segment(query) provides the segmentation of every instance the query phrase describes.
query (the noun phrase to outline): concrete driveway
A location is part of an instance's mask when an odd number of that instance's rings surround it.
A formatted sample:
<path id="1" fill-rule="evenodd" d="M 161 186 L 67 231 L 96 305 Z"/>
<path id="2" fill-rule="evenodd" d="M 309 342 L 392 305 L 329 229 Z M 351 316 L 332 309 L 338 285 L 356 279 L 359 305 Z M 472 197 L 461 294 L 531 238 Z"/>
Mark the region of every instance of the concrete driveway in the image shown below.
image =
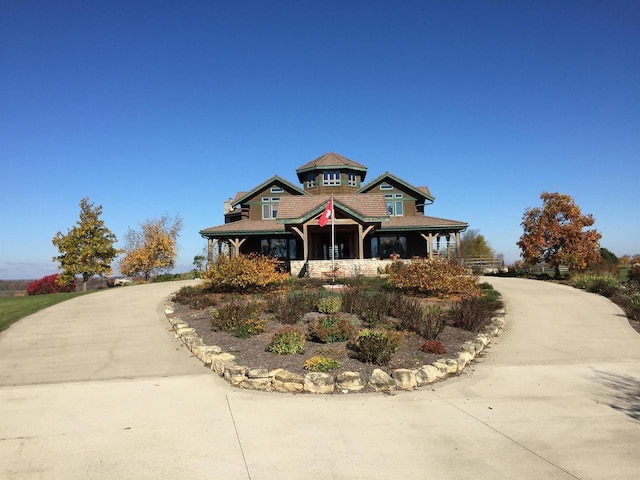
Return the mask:
<path id="1" fill-rule="evenodd" d="M 25 318 L 0 335 L 0 479 L 8 479 L 316 479 L 640 479 L 640 336 L 629 326 L 621 311 L 606 299 L 562 286 L 526 280 L 493 278 L 489 280 L 503 294 L 509 310 L 505 331 L 465 374 L 421 390 L 390 395 L 368 394 L 336 396 L 271 394 L 234 389 L 202 366 L 174 339 L 162 312 L 163 299 L 182 284 L 168 283 L 111 289 L 71 300 Z"/>

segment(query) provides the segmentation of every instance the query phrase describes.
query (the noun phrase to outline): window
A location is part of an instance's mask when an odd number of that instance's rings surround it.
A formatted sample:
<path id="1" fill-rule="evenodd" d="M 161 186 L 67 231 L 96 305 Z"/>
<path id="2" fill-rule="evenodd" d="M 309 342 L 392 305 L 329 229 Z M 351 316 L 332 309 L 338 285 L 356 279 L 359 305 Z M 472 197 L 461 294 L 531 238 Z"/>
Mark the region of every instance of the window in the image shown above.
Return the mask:
<path id="1" fill-rule="evenodd" d="M 283 188 L 279 187 L 271 187 L 270 192 L 273 193 L 282 193 L 284 192 Z"/>
<path id="2" fill-rule="evenodd" d="M 272 219 L 276 219 L 277 213 L 278 205 L 280 197 L 262 197 L 262 220 Z"/>
<path id="3" fill-rule="evenodd" d="M 324 172 L 323 173 L 323 185 L 326 186 L 338 186 L 341 184 L 340 179 L 340 172 L 338 171 L 326 171 Z"/>
<path id="4" fill-rule="evenodd" d="M 296 239 L 270 238 L 262 238 L 260 244 L 261 254 L 276 257 L 281 260 L 288 259 L 297 259 L 296 243 Z"/>
<path id="5" fill-rule="evenodd" d="M 393 186 L 385 183 L 381 184 L 380 184 L 379 188 L 382 190 L 389 190 L 393 189 Z"/>
<path id="6" fill-rule="evenodd" d="M 307 174 L 306 183 L 306 188 L 312 188 L 316 187 L 316 177 L 314 173 L 309 173 Z"/>
<path id="7" fill-rule="evenodd" d="M 394 194 L 385 194 L 385 199 L 387 207 L 388 213 L 391 216 L 403 216 L 403 203 L 402 199 L 403 195 L 399 193 Z"/>
<path id="8" fill-rule="evenodd" d="M 357 186 L 357 178 L 355 174 L 351 173 L 349 173 L 348 176 L 348 185 L 353 187 Z"/>
<path id="9" fill-rule="evenodd" d="M 397 254 L 401 258 L 408 258 L 407 245 L 407 241 L 405 236 L 382 236 L 380 237 L 371 237 L 371 254 L 373 258 L 390 258 Z"/>

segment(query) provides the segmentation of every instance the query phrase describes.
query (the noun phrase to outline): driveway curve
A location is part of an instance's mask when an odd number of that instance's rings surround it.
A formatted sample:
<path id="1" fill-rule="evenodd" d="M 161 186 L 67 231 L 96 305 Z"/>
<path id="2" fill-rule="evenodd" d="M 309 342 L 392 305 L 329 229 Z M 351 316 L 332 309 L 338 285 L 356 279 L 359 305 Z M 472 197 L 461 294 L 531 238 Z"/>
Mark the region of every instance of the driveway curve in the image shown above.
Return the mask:
<path id="1" fill-rule="evenodd" d="M 617 307 L 602 297 L 559 285 L 519 279 L 490 278 L 490 282 L 504 295 L 508 310 L 504 332 L 465 374 L 420 390 L 389 395 L 376 394 L 323 396 L 274 394 L 234 389 L 202 366 L 174 339 L 162 310 L 163 300 L 182 284 L 164 283 L 105 290 L 62 303 L 27 317 L 0 335 L 0 479 L 155 479 L 411 479 L 637 479 L 640 466 L 640 336 L 630 326 Z"/>

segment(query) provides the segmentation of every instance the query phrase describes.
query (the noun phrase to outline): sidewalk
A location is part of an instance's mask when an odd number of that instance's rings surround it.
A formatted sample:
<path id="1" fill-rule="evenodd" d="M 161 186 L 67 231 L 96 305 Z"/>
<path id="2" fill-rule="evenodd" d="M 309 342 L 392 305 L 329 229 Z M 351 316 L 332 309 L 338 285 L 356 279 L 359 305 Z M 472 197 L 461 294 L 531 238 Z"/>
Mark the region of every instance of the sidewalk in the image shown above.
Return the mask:
<path id="1" fill-rule="evenodd" d="M 60 304 L 20 321 L 0 336 L 0 459 L 0 478 L 189 479 L 459 479 L 635 479 L 640 468 L 640 422 L 632 417 L 640 407 L 640 338 L 613 304 L 603 298 L 562 286 L 526 280 L 491 278 L 490 282 L 504 294 L 508 307 L 506 330 L 466 374 L 420 390 L 389 395 L 284 395 L 234 389 L 199 364 L 173 337 L 161 309 L 164 298 L 181 284 L 156 284 L 108 290 Z"/>

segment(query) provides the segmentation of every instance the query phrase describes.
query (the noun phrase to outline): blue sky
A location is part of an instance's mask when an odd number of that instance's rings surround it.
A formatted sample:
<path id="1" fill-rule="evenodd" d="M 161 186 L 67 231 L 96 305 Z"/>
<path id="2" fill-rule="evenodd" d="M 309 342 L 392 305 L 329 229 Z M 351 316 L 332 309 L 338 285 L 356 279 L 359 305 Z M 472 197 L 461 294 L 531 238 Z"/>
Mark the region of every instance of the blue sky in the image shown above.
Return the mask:
<path id="1" fill-rule="evenodd" d="M 436 199 L 428 215 L 465 221 L 511 262 L 519 258 L 518 241 L 524 208 L 540 205 L 541 191 L 557 191 L 571 195 L 585 213 L 594 214 L 602 245 L 618 255 L 640 253 L 640 187 L 640 6 L 634 1 L 490 1 L 395 2 L 387 1 L 203 1 L 157 2 L 0 0 L 0 279 L 37 278 L 56 271 L 52 238 L 58 230 L 65 232 L 77 221 L 81 197 L 103 206 L 103 219 L 119 239 L 145 219 L 178 215 L 184 219 L 178 271 L 186 271 L 206 244 L 197 231 L 223 222 L 223 202 L 238 191 L 249 190 L 276 173 L 296 184 L 295 168 L 331 150 L 368 166 L 368 179 L 387 171 L 415 185 L 428 185 Z"/>

